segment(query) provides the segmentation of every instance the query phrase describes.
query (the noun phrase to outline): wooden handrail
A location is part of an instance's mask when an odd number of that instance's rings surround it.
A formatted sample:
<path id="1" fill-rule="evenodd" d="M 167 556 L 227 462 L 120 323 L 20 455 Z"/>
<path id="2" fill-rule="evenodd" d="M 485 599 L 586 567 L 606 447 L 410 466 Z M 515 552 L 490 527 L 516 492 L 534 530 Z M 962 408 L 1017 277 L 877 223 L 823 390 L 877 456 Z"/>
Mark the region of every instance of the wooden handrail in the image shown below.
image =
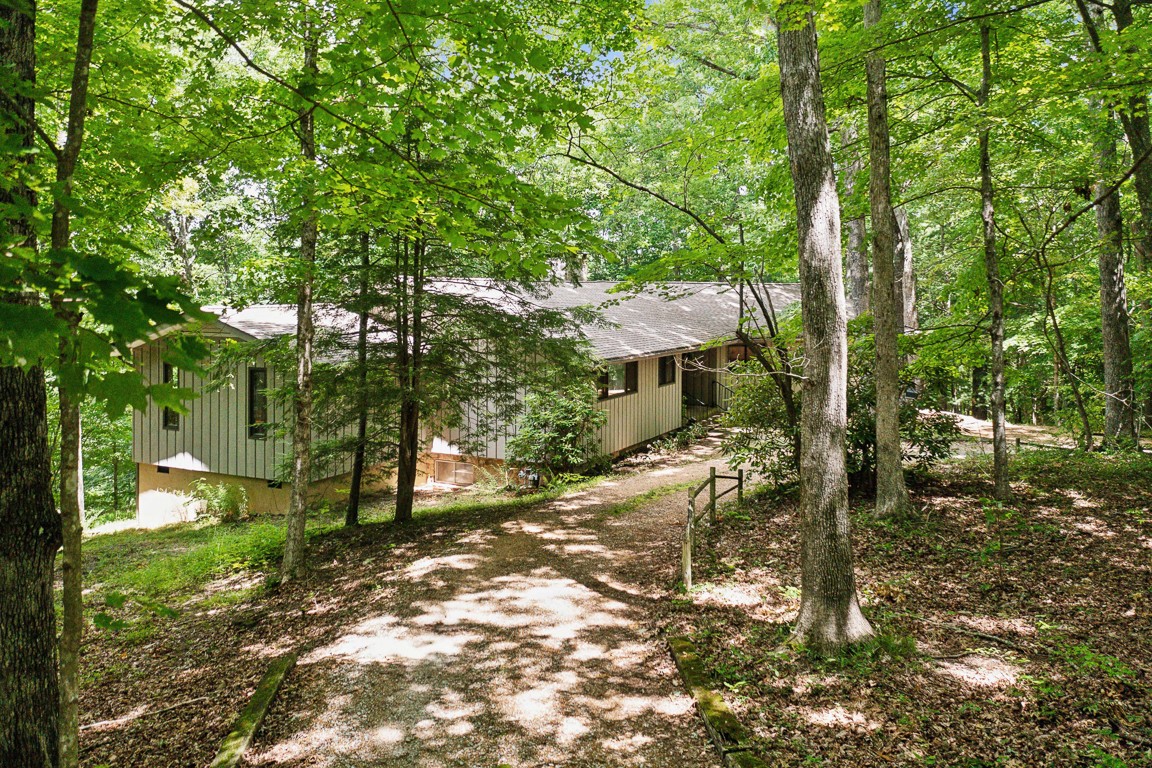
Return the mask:
<path id="1" fill-rule="evenodd" d="M 736 490 L 739 502 L 743 502 L 744 478 L 744 469 L 739 469 L 736 475 L 718 475 L 715 467 L 711 466 L 708 478 L 689 494 L 687 518 L 682 549 L 682 578 L 686 591 L 692 587 L 692 559 L 694 551 L 696 524 L 706 516 L 714 523 L 716 519 L 717 500 Z M 709 499 L 703 510 L 697 513 L 697 498 L 705 489 L 709 489 Z M 737 481 L 735 485 L 721 492 L 717 492 L 716 481 L 721 479 Z"/>

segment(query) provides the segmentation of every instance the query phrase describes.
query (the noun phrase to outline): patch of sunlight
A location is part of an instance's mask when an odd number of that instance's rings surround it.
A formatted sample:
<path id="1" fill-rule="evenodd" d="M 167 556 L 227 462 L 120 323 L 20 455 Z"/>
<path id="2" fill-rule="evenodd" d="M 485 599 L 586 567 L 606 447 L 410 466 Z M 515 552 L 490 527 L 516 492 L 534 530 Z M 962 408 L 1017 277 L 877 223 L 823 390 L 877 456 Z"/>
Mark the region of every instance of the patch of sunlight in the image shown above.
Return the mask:
<path id="1" fill-rule="evenodd" d="M 601 658 L 605 655 L 605 650 L 604 646 L 599 645 L 582 641 L 576 641 L 576 650 L 569 654 L 569 658 L 575 661 L 588 661 Z"/>
<path id="2" fill-rule="evenodd" d="M 746 607 L 759 605 L 762 601 L 762 597 L 759 591 L 753 585 L 733 583 L 726 584 L 704 583 L 694 593 L 694 602 L 698 605 L 736 607 Z"/>
<path id="3" fill-rule="evenodd" d="M 381 662 L 399 660 L 422 661 L 438 657 L 450 657 L 458 655 L 466 644 L 484 639 L 481 635 L 474 633 L 443 634 L 434 632 L 418 632 L 398 625 L 398 619 L 391 616 L 381 616 L 360 623 L 350 632 L 327 646 L 319 648 L 308 655 L 308 663 L 330 658 L 341 657 L 361 663 Z"/>
<path id="4" fill-rule="evenodd" d="M 456 554 L 437 557 L 428 557 L 417 560 L 406 567 L 403 572 L 406 577 L 412 579 L 419 579 L 434 571 L 442 569 L 465 570 L 471 570 L 477 568 L 481 560 L 480 556 L 468 554 Z"/>
<path id="5" fill-rule="evenodd" d="M 849 728 L 855 731 L 874 731 L 882 726 L 860 712 L 847 710 L 839 704 L 834 707 L 816 710 L 802 710 L 802 714 L 810 723 L 827 727 Z"/>
<path id="6" fill-rule="evenodd" d="M 1082 532 L 1102 538 L 1109 539 L 1116 537 L 1116 533 L 1109 528 L 1105 523 L 1096 518 L 1089 517 L 1078 521 L 1071 523 L 1072 527 Z"/>
<path id="7" fill-rule="evenodd" d="M 592 627 L 628 626 L 632 623 L 619 614 L 628 608 L 622 603 L 606 599 L 570 579 L 535 576 L 513 575 L 490 580 L 495 588 L 473 592 L 460 593 L 445 601 L 413 604 L 425 612 L 420 616 L 412 619 L 412 623 L 424 626 L 486 625 L 508 628 L 527 628 L 533 636 L 558 640 L 570 640 Z"/>
<path id="8" fill-rule="evenodd" d="M 634 752 L 653 741 L 651 737 L 641 734 L 633 734 L 628 736 L 622 736 L 606 740 L 602 742 L 603 746 L 609 750 L 623 752 Z"/>
<path id="9" fill-rule="evenodd" d="M 937 671 L 971 686 L 989 688 L 1002 688 L 1015 684 L 1021 671 L 1019 666 L 998 658 L 974 655 L 970 655 L 958 660 L 945 660 L 934 662 Z"/>
<path id="10" fill-rule="evenodd" d="M 575 717 L 568 716 L 563 718 L 557 730 L 557 738 L 560 744 L 565 745 L 569 744 L 590 731 L 590 729 L 583 720 Z"/>
<path id="11" fill-rule="evenodd" d="M 950 617 L 951 622 L 979 631 L 992 634 L 1008 634 L 1013 633 L 1024 636 L 1034 636 L 1036 632 L 1035 626 L 1024 618 L 1019 617 L 1013 618 L 1006 618 L 986 616 L 971 616 L 958 615 Z"/>
<path id="12" fill-rule="evenodd" d="M 397 744 L 403 741 L 405 737 L 403 730 L 394 726 L 386 725 L 370 730 L 367 734 L 368 739 L 378 744 L 387 745 L 392 745 Z"/>
<path id="13" fill-rule="evenodd" d="M 1072 500 L 1073 508 L 1080 509 L 1094 509 L 1099 508 L 1097 504 L 1086 499 L 1082 494 L 1075 490 L 1071 489 L 1064 490 L 1065 495 Z"/>

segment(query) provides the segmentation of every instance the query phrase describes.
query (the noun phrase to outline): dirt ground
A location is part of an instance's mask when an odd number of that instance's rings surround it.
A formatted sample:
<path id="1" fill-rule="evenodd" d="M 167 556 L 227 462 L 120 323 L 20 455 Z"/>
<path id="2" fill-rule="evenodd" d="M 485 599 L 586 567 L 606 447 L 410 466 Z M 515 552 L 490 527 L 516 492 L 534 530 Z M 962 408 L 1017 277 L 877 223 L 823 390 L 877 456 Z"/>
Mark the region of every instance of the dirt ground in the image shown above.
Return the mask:
<path id="1" fill-rule="evenodd" d="M 1093 766 L 1116 768 L 1152 765 L 1152 468 L 1150 458 L 1030 450 L 1012 458 L 1013 502 L 1003 505 L 993 502 L 989 459 L 971 458 L 918 477 L 912 489 L 917 514 L 902 523 L 874 520 L 867 499 L 854 504 L 853 531 L 856 573 L 862 605 L 881 638 L 845 658 L 824 661 L 781 649 L 799 605 L 798 529 L 795 498 L 765 499 L 728 515 L 701 547 L 696 587 L 688 598 L 675 600 L 671 627 L 694 638 L 720 690 L 741 719 L 755 731 L 759 752 L 772 765 L 886 766 Z"/>
<path id="2" fill-rule="evenodd" d="M 625 467 L 622 474 L 540 506 L 513 511 L 475 511 L 431 517 L 405 528 L 379 523 L 313 540 L 308 579 L 270 592 L 261 588 L 241 604 L 215 603 L 210 592 L 238 586 L 228 581 L 214 585 L 141 643 L 120 635 L 94 635 L 87 648 L 82 706 L 85 722 L 101 721 L 81 734 L 84 766 L 202 766 L 207 764 L 271 658 L 292 648 L 304 650 L 247 757 L 247 764 L 263 766 L 660 766 L 689 768 L 721 764 L 668 656 L 659 628 L 676 581 L 686 495 L 683 486 L 707 476 L 718 446 L 715 436 L 683 454 Z M 259 586 L 260 574 L 242 574 L 232 578 Z"/>

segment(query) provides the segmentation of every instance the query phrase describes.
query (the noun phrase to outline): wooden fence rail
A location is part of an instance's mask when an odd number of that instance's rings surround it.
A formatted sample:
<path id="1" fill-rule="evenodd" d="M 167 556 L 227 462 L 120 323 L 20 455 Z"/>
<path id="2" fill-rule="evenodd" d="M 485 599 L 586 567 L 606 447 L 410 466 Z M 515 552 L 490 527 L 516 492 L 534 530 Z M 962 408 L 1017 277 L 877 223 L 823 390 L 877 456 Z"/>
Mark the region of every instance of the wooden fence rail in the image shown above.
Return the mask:
<path id="1" fill-rule="evenodd" d="M 735 491 L 739 501 L 743 502 L 744 480 L 744 469 L 739 469 L 736 475 L 718 475 L 714 466 L 710 470 L 709 478 L 703 482 L 689 494 L 687 517 L 682 548 L 682 578 L 685 590 L 692 588 L 692 561 L 696 538 L 696 526 L 706 515 L 710 523 L 714 523 L 716 518 L 717 501 L 724 496 Z M 708 490 L 708 502 L 701 511 L 697 512 L 697 499 L 706 489 Z M 736 484 L 718 493 L 717 480 L 733 480 Z"/>

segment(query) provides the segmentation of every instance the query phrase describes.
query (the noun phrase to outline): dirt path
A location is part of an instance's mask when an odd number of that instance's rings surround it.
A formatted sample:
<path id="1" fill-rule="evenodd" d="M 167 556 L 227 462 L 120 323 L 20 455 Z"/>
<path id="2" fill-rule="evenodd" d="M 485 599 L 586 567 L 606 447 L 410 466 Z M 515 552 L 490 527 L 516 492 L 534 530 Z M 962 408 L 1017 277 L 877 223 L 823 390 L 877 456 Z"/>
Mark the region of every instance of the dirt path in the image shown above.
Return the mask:
<path id="1" fill-rule="evenodd" d="M 661 766 L 687 768 L 720 764 L 651 620 L 674 577 L 686 494 L 680 491 L 623 514 L 613 514 L 613 507 L 648 491 L 706 477 L 717 447 L 714 439 L 679 458 L 520 513 L 494 525 L 455 535 L 435 552 L 383 576 L 381 588 L 395 590 L 376 613 L 302 659 L 248 759 L 252 765 L 331 766 L 484 766 Z"/>

